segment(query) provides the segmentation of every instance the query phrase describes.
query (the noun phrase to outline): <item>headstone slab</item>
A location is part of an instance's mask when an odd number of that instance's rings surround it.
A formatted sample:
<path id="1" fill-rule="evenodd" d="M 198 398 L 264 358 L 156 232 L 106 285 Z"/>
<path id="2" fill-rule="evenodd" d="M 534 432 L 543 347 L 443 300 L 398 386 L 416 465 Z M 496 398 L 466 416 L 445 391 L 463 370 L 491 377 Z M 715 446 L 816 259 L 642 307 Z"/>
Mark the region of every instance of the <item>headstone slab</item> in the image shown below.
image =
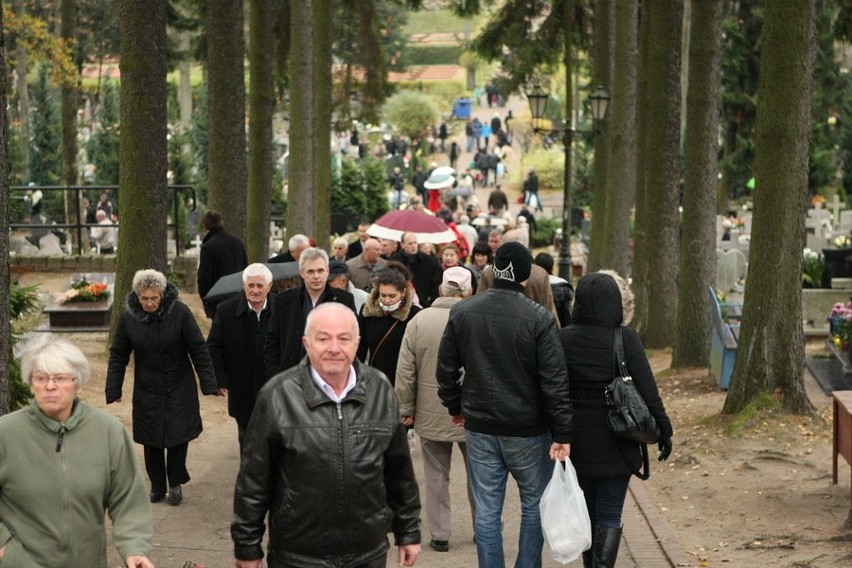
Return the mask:
<path id="1" fill-rule="evenodd" d="M 41 256 L 52 256 L 65 254 L 61 247 L 59 239 L 56 235 L 50 233 L 39 238 L 39 250 L 38 254 Z"/>

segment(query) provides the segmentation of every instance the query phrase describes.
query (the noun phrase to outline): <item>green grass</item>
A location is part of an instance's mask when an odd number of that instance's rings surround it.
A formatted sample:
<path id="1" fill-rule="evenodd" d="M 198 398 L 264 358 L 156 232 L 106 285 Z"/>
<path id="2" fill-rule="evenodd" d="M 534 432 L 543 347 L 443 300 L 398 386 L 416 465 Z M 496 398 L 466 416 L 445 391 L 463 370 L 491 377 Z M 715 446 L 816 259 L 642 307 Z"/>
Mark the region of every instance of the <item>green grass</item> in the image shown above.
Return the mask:
<path id="1" fill-rule="evenodd" d="M 729 423 L 725 429 L 726 436 L 738 436 L 742 434 L 744 430 L 751 428 L 763 417 L 778 410 L 780 406 L 779 401 L 770 393 L 765 392 L 760 394 L 740 412 L 734 416 L 733 420 Z"/>
<path id="2" fill-rule="evenodd" d="M 427 11 L 411 12 L 408 17 L 408 21 L 403 32 L 407 35 L 422 33 L 463 33 L 465 28 L 465 19 L 455 16 L 450 10 L 440 10 L 436 11 Z M 482 17 L 471 18 L 469 28 L 472 35 L 476 31 L 480 24 Z"/>
<path id="3" fill-rule="evenodd" d="M 462 51 L 461 46 L 455 45 L 440 45 L 408 44 L 403 53 L 402 62 L 404 66 L 421 65 L 457 65 Z"/>

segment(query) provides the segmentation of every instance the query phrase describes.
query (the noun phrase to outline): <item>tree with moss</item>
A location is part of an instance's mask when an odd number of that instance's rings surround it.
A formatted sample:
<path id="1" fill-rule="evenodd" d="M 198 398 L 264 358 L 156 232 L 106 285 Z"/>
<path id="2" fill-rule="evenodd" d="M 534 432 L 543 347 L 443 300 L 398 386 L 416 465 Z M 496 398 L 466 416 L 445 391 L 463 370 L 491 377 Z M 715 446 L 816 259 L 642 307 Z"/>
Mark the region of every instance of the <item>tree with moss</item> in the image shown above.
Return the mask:
<path id="1" fill-rule="evenodd" d="M 120 303 L 130 290 L 133 276 L 140 268 L 151 268 L 165 272 L 169 271 L 166 246 L 168 205 L 167 184 L 167 133 L 166 46 L 167 0 L 152 0 L 142 3 L 132 0 L 120 0 L 118 6 L 120 16 L 121 46 L 120 162 L 121 218 L 119 231 L 120 241 L 117 257 L 115 296 Z M 121 310 L 115 309 L 112 313 L 112 327 L 113 333 Z"/>
<path id="2" fill-rule="evenodd" d="M 803 371 L 804 345 L 802 325 L 802 244 L 806 238 L 802 206 L 807 196 L 808 152 L 811 128 L 811 104 L 815 50 L 815 0 L 773 0 L 766 5 L 762 39 L 762 55 L 759 81 L 755 144 L 756 149 L 753 229 L 751 241 L 749 273 L 760 277 L 750 279 L 746 288 L 739 345 L 732 379 L 723 409 L 724 413 L 738 413 L 760 396 L 779 394 L 784 409 L 793 412 L 809 412 L 812 407 L 805 392 Z"/>

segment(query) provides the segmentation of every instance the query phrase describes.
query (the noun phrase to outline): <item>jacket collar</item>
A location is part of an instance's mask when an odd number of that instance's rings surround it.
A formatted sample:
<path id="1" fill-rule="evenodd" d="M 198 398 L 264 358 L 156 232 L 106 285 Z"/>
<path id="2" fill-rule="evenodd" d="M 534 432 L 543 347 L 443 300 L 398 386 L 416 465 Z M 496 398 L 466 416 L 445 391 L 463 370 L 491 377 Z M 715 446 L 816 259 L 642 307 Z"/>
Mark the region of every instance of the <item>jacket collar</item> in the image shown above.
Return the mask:
<path id="1" fill-rule="evenodd" d="M 63 429 L 68 430 L 72 430 L 79 425 L 86 413 L 86 409 L 85 405 L 81 403 L 79 397 L 75 397 L 73 404 L 71 416 L 64 422 L 59 422 L 50 418 L 42 413 L 35 402 L 31 403 L 27 410 L 29 416 L 44 428 L 52 432 L 58 432 Z"/>
<path id="2" fill-rule="evenodd" d="M 379 290 L 377 286 L 371 292 L 363 307 L 363 315 L 367 317 L 382 317 L 386 314 L 381 308 L 379 304 Z M 388 315 L 403 322 L 407 320 L 410 314 L 413 301 L 413 295 L 412 288 L 409 284 L 406 288 L 402 305 L 396 310 Z"/>
<path id="3" fill-rule="evenodd" d="M 146 323 L 151 321 L 164 319 L 172 310 L 178 301 L 179 295 L 177 287 L 172 282 L 167 282 L 163 297 L 156 312 L 151 313 L 147 312 L 143 309 L 135 292 L 130 292 L 126 298 L 125 304 L 134 319 L 141 323 Z"/>
<path id="4" fill-rule="evenodd" d="M 310 362 L 306 355 L 299 364 L 298 369 L 299 373 L 298 377 L 305 395 L 308 407 L 313 408 L 326 403 L 334 403 L 317 386 L 310 375 Z M 365 386 L 363 380 L 363 372 L 356 358 L 353 364 L 356 376 L 356 383 L 355 387 L 346 397 L 343 401 L 343 403 L 351 401 L 365 403 L 367 399 Z"/>

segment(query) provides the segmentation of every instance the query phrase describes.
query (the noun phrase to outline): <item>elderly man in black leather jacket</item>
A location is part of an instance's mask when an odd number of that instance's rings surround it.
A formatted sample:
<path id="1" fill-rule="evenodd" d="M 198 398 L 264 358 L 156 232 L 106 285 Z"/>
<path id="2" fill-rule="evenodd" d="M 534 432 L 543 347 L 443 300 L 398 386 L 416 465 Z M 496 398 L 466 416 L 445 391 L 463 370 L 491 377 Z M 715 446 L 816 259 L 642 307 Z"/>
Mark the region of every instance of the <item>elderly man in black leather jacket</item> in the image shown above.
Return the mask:
<path id="1" fill-rule="evenodd" d="M 389 529 L 394 533 L 400 566 L 413 566 L 420 551 L 420 501 L 404 425 L 401 421 L 393 388 L 382 373 L 366 365 L 353 364 L 359 340 L 357 320 L 351 309 L 336 303 L 325 303 L 314 308 L 308 317 L 304 340 L 307 356 L 298 366 L 272 378 L 261 390 L 247 434 L 234 500 L 234 520 L 231 526 L 237 568 L 261 567 L 264 519 L 268 512 L 270 529 L 267 565 L 271 568 L 296 566 L 378 568 L 386 567 Z"/>
<path id="2" fill-rule="evenodd" d="M 569 456 L 572 430 L 572 413 L 565 359 L 559 343 L 556 320 L 546 309 L 523 295 L 523 285 L 530 277 L 532 261 L 529 251 L 521 243 L 509 242 L 499 246 L 493 265 L 494 287 L 457 304 L 452 308 L 439 350 L 437 376 L 440 397 L 456 425 L 464 426 L 469 458 L 469 478 L 476 502 L 475 534 L 480 568 L 505 566 L 501 517 L 507 479 L 510 472 L 517 483 L 521 502 L 521 514 L 517 566 L 540 566 L 543 542 L 539 512 L 539 501 L 553 471 L 548 458 L 564 460 Z"/>

